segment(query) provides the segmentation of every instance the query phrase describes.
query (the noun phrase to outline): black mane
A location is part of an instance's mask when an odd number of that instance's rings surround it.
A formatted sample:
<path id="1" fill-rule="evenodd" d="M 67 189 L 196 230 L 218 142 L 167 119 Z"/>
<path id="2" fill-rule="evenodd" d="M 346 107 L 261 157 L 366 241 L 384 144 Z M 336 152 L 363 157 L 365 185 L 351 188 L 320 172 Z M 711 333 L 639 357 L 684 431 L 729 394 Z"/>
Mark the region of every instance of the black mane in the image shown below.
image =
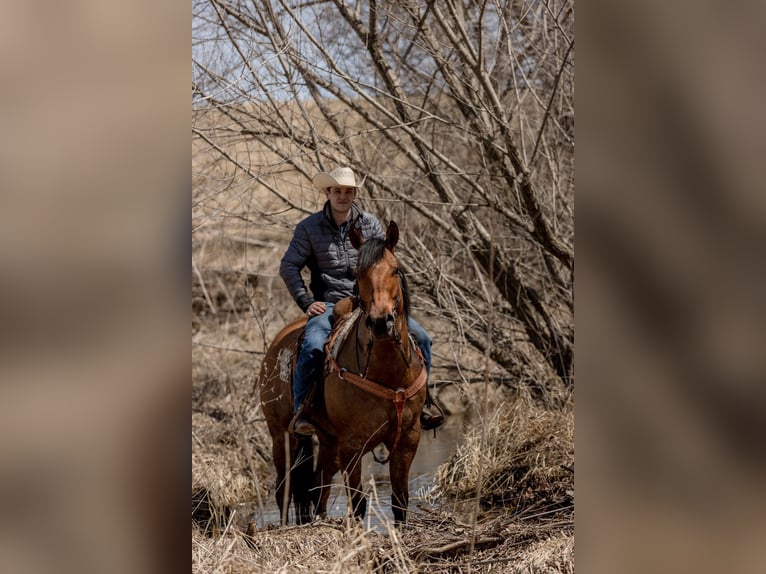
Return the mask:
<path id="1" fill-rule="evenodd" d="M 365 273 L 382 259 L 385 252 L 386 244 L 384 240 L 379 238 L 371 238 L 364 242 L 361 246 L 358 252 L 357 269 L 358 273 Z"/>
<path id="2" fill-rule="evenodd" d="M 383 259 L 386 248 L 386 244 L 385 240 L 378 238 L 371 238 L 366 241 L 361 246 L 358 252 L 357 267 L 357 282 L 359 275 L 363 274 Z M 403 269 L 399 266 L 399 273 L 404 312 L 405 316 L 409 317 L 410 313 L 410 299 L 407 280 Z"/>

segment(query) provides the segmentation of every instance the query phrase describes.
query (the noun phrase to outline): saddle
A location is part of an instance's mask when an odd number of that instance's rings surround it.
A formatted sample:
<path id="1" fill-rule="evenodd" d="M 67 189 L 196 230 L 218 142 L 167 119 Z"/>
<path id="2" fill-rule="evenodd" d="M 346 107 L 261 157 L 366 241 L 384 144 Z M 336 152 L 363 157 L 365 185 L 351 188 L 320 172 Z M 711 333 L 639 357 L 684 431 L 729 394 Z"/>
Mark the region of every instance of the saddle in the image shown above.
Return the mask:
<path id="1" fill-rule="evenodd" d="M 320 392 L 325 375 L 331 372 L 333 363 L 356 320 L 361 313 L 357 298 L 352 295 L 337 302 L 333 311 L 333 327 L 325 342 L 325 357 L 324 368 L 312 383 L 311 388 L 305 400 L 302 410 L 309 414 L 324 411 L 324 406 L 322 402 L 323 393 Z M 300 349 L 304 335 L 303 330 L 298 339 L 297 348 Z M 297 360 L 297 353 L 295 354 L 292 367 L 293 373 Z"/>

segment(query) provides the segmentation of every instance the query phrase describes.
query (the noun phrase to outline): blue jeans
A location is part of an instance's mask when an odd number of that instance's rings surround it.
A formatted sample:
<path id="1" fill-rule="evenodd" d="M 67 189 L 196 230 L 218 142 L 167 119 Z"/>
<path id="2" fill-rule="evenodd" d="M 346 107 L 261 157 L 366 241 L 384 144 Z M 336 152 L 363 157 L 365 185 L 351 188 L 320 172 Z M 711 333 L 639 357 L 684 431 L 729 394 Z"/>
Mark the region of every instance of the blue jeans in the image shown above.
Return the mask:
<path id="1" fill-rule="evenodd" d="M 432 341 L 427 332 L 410 316 L 408 319 L 408 329 L 413 338 L 423 354 L 427 375 L 430 376 L 431 363 L 432 359 L 432 350 L 431 352 Z"/>
<path id="2" fill-rule="evenodd" d="M 310 390 L 314 382 L 321 371 L 324 360 L 324 344 L 332 328 L 334 303 L 326 303 L 326 311 L 322 314 L 309 318 L 305 330 L 304 338 L 299 353 L 293 379 L 293 389 L 294 411 L 297 412 Z M 432 355 L 431 350 L 432 340 L 426 332 L 413 318 L 408 317 L 408 328 L 423 354 L 425 360 L 427 372 L 430 376 L 431 361 Z"/>

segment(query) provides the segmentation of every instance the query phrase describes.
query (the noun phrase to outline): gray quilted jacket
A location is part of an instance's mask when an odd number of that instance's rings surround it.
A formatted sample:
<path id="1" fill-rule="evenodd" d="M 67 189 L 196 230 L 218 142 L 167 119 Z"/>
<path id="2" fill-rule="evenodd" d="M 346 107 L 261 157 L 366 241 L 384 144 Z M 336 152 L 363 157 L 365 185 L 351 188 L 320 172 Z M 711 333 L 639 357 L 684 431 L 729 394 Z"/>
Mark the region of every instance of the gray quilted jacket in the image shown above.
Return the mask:
<path id="1" fill-rule="evenodd" d="M 329 201 L 324 204 L 323 210 L 308 217 L 297 225 L 292 239 L 281 261 L 280 274 L 291 295 L 304 313 L 313 301 L 335 302 L 352 294 L 357 256 L 357 252 L 351 245 L 348 233 L 352 224 L 358 228 L 365 239 L 376 237 L 383 238 L 384 234 L 379 221 L 374 215 L 362 211 L 356 204 L 352 204 L 351 220 L 340 229 L 332 219 Z M 301 270 L 307 266 L 312 274 L 308 291 L 301 275 Z"/>

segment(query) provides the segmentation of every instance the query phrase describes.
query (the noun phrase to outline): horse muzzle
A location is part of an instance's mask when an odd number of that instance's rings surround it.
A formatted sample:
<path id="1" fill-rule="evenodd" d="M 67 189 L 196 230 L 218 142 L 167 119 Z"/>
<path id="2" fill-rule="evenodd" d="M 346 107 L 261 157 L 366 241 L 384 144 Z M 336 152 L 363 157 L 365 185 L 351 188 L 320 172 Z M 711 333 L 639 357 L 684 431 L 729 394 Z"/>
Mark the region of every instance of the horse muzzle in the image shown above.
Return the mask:
<path id="1" fill-rule="evenodd" d="M 365 322 L 366 327 L 370 330 L 376 339 L 382 339 L 393 338 L 395 331 L 395 318 L 393 314 L 389 313 L 380 318 L 374 318 L 368 315 Z"/>

